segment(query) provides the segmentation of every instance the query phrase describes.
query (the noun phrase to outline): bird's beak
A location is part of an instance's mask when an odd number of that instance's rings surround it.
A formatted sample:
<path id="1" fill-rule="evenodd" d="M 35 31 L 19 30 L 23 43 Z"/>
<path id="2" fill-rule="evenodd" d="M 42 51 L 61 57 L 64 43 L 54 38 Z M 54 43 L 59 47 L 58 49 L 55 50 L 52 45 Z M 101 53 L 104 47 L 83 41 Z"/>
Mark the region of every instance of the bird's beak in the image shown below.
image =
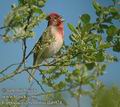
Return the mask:
<path id="1" fill-rule="evenodd" d="M 65 22 L 65 19 L 61 18 L 61 21 L 64 22 Z"/>
<path id="2" fill-rule="evenodd" d="M 64 20 L 62 16 L 60 16 L 62 22 L 65 22 L 65 18 Z"/>

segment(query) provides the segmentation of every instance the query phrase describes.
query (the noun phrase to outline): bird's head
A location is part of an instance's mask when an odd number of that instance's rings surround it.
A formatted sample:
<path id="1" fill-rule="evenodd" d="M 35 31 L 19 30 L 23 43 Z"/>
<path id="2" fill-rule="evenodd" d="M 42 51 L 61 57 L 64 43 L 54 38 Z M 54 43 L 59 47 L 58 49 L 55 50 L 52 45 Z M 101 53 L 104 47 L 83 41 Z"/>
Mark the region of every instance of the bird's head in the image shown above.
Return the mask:
<path id="1" fill-rule="evenodd" d="M 63 20 L 61 16 L 57 13 L 50 13 L 47 17 L 46 19 L 48 20 L 48 25 L 58 26 L 63 25 Z"/>

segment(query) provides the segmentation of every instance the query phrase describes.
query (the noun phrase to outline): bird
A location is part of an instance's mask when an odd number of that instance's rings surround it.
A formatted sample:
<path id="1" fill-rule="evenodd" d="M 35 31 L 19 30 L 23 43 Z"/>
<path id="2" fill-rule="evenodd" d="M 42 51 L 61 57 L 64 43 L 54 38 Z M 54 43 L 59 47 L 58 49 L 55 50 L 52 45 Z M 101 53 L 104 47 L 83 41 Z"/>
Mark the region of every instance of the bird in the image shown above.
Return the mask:
<path id="1" fill-rule="evenodd" d="M 36 44 L 35 44 L 33 52 L 33 66 L 36 66 L 41 64 L 42 62 L 58 53 L 58 52 L 61 48 L 63 44 L 64 40 L 64 21 L 62 17 L 62 16 L 55 12 L 50 13 L 49 15 L 47 15 L 46 19 L 48 22 L 48 24 L 44 32 L 43 33 L 40 37 Z M 32 81 L 33 79 L 33 77 L 35 73 L 36 69 L 32 69 L 31 74 L 31 76 L 29 76 L 29 81 Z"/>

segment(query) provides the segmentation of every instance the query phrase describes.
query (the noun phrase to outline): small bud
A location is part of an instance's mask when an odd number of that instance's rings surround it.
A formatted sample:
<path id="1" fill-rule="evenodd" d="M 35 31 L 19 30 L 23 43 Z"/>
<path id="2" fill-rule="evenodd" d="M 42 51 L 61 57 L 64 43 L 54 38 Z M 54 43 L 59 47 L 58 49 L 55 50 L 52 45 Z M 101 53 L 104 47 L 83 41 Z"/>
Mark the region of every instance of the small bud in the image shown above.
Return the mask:
<path id="1" fill-rule="evenodd" d="M 4 42 L 9 42 L 10 41 L 10 37 L 8 35 L 4 35 L 2 38 Z"/>
<path id="2" fill-rule="evenodd" d="M 42 7 L 44 6 L 44 1 L 39 1 L 38 4 L 41 8 Z"/>
<path id="3" fill-rule="evenodd" d="M 12 9 L 16 8 L 16 6 L 17 5 L 13 4 L 11 6 Z"/>

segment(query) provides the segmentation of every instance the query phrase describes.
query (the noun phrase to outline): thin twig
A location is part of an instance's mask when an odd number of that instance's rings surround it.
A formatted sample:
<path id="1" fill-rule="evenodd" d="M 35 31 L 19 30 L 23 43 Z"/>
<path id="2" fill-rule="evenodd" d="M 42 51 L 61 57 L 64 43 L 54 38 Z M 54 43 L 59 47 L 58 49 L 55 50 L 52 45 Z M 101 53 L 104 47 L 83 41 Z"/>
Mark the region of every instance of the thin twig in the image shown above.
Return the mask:
<path id="1" fill-rule="evenodd" d="M 0 27 L 0 29 L 3 29 L 8 27 L 10 26 L 2 26 L 4 27 Z"/>
<path id="2" fill-rule="evenodd" d="M 23 57 L 22 61 L 24 64 L 24 68 L 25 66 L 25 60 L 27 48 L 26 41 L 26 39 L 23 39 Z"/>
<path id="3" fill-rule="evenodd" d="M 39 65 L 30 67 L 26 67 L 22 69 L 20 69 L 23 63 L 24 62 L 20 63 L 18 67 L 15 69 L 17 70 L 15 70 L 11 73 L 4 76 L 5 77 L 0 78 L 0 82 L 2 82 L 13 77 L 18 74 L 22 73 L 24 71 L 35 69 L 41 65 Z"/>
<path id="4" fill-rule="evenodd" d="M 10 68 L 14 66 L 20 64 L 18 63 L 14 63 L 16 64 L 12 64 L 8 66 L 2 70 L 0 70 L 0 74 L 1 74 L 6 71 Z"/>
<path id="5" fill-rule="evenodd" d="M 26 38 L 24 38 L 23 41 L 23 58 L 22 62 L 24 63 L 24 68 L 25 66 L 26 54 L 27 49 Z M 30 23 L 30 19 L 33 13 L 32 8 L 31 10 L 31 5 L 29 5 L 30 10 L 29 14 L 27 18 L 27 24 L 24 29 L 26 32 Z"/>
<path id="6" fill-rule="evenodd" d="M 5 80 L 9 79 L 18 74 L 22 73 L 23 71 L 27 71 L 32 78 L 35 80 L 42 90 L 44 92 L 46 91 L 44 89 L 38 80 L 33 76 L 32 75 L 30 72 L 28 72 L 29 68 L 31 71 L 31 69 L 35 69 L 37 67 L 28 67 L 20 70 L 16 71 L 15 71 L 8 75 L 6 75 L 2 78 L 0 78 L 0 82 L 4 81 Z"/>
<path id="7" fill-rule="evenodd" d="M 26 70 L 29 75 L 33 78 L 33 81 L 34 79 L 39 86 L 40 86 L 41 90 L 45 93 L 46 92 L 38 80 L 27 70 Z"/>
<path id="8" fill-rule="evenodd" d="M 75 88 L 77 86 L 68 86 L 68 88 L 63 89 L 59 90 L 51 91 L 44 93 L 34 94 L 31 96 L 40 96 L 48 94 L 54 94 L 60 92 L 64 92 Z"/>
<path id="9" fill-rule="evenodd" d="M 15 69 L 17 70 L 15 70 L 11 73 L 7 75 L 3 76 L 5 77 L 0 78 L 0 82 L 2 82 L 13 77 L 18 74 L 22 73 L 24 71 L 31 69 L 33 69 L 35 67 L 31 68 L 31 67 L 20 69 L 22 65 L 22 63 L 20 63 L 18 67 Z"/>
<path id="10" fill-rule="evenodd" d="M 0 78 L 0 82 L 2 82 L 15 76 L 15 75 L 20 73 L 24 71 L 20 70 L 22 71 L 15 71 L 17 70 L 13 71 L 13 72 L 9 74 L 4 76 L 5 77 Z"/>

